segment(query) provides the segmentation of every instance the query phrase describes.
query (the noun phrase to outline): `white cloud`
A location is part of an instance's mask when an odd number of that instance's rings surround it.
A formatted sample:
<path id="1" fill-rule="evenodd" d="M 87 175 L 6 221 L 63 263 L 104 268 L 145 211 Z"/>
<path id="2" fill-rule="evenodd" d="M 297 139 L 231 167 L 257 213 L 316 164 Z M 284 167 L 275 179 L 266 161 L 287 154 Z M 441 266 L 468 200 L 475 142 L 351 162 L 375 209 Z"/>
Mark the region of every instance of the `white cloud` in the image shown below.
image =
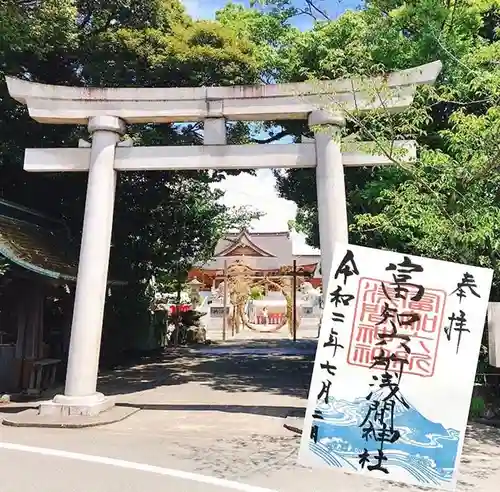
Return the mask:
<path id="1" fill-rule="evenodd" d="M 295 218 L 297 206 L 294 202 L 286 200 L 278 196 L 275 187 L 275 179 L 270 169 L 261 169 L 256 171 L 256 175 L 252 176 L 245 173 L 235 176 L 229 176 L 222 182 L 213 186 L 224 191 L 225 195 L 221 199 L 222 203 L 228 206 L 240 207 L 245 205 L 253 208 L 265 214 L 262 218 L 252 221 L 250 229 L 260 232 L 280 232 L 288 230 L 288 221 Z M 319 254 L 317 250 L 307 245 L 303 234 L 291 233 L 295 254 Z"/>

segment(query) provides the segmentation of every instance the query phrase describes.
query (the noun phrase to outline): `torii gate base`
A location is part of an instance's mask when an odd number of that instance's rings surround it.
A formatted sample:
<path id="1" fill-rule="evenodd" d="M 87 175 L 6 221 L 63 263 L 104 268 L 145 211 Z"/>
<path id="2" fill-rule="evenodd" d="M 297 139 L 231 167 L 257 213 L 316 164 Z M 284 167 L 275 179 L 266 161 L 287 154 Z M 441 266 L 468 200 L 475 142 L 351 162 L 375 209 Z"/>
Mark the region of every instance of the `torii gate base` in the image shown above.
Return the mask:
<path id="1" fill-rule="evenodd" d="M 391 160 L 384 155 L 341 152 L 339 134 L 345 122 L 345 110 L 366 111 L 383 107 L 393 112 L 403 111 L 412 103 L 417 85 L 434 82 L 441 69 L 441 62 L 434 63 L 392 74 L 380 79 L 326 81 L 315 87 L 308 83 L 247 87 L 225 87 L 162 89 L 95 89 L 41 85 L 7 77 L 8 92 L 18 101 L 27 105 L 31 116 L 40 123 L 87 124 L 92 138 L 91 146 L 84 141 L 79 149 L 26 149 L 25 169 L 31 171 L 88 171 L 89 175 L 65 391 L 51 401 L 40 404 L 40 415 L 65 417 L 75 415 L 94 416 L 113 406 L 112 400 L 97 392 L 97 377 L 110 248 L 117 170 L 146 170 L 227 169 L 316 167 L 322 276 L 329 279 L 334 241 L 348 243 L 348 229 L 343 166 L 369 166 L 390 164 Z M 314 141 L 297 144 L 263 146 L 249 145 L 226 145 L 226 120 L 284 120 L 293 119 L 308 119 L 315 136 Z M 204 146 L 131 148 L 127 141 L 118 143 L 129 123 L 155 123 L 204 121 Z M 384 85 L 384 97 L 374 97 L 366 88 L 375 84 Z M 408 150 L 406 159 L 415 158 L 414 142 L 398 142 Z M 333 111 L 327 106 L 342 104 Z"/>

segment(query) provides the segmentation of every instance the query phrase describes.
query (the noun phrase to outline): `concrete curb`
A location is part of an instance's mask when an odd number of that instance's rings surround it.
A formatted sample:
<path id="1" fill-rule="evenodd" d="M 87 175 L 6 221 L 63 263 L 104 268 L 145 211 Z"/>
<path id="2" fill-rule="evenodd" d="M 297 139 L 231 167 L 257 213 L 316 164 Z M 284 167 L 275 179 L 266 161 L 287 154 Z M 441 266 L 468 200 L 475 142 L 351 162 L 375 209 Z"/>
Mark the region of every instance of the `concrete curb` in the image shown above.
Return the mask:
<path id="1" fill-rule="evenodd" d="M 82 416 L 63 417 L 43 416 L 38 415 L 38 409 L 33 409 L 25 410 L 13 416 L 9 416 L 3 419 L 2 424 L 6 426 L 17 427 L 46 428 L 60 428 L 75 429 L 102 426 L 122 421 L 141 410 L 140 408 L 134 407 L 126 407 L 114 406 L 114 407 L 94 417 Z"/>

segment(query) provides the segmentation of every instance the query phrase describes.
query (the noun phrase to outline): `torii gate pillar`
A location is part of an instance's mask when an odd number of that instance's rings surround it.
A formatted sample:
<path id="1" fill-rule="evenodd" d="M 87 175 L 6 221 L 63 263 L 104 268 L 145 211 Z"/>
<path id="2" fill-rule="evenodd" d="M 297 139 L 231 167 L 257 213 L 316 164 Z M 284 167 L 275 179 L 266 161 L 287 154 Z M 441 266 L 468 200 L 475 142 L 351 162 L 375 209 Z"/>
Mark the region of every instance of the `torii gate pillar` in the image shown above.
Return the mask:
<path id="1" fill-rule="evenodd" d="M 345 117 L 339 112 L 334 113 L 321 110 L 311 112 L 308 119 L 309 126 L 314 130 L 314 135 L 316 151 L 316 177 L 318 218 L 321 258 L 321 274 L 323 279 L 329 279 L 334 246 L 334 242 L 348 243 L 348 228 L 345 183 L 342 155 L 340 145 L 340 133 L 345 124 Z M 323 287 L 323 296 L 325 301 L 327 293 L 325 281 Z"/>
<path id="2" fill-rule="evenodd" d="M 97 116 L 89 119 L 88 129 L 92 139 L 82 236 L 73 315 L 67 372 L 64 395 L 57 395 L 53 401 L 41 403 L 40 414 L 59 414 L 96 415 L 113 406 L 114 401 L 96 392 L 104 309 L 106 293 L 116 186 L 116 172 L 114 168 L 116 145 L 125 131 L 125 121 L 113 116 Z"/>

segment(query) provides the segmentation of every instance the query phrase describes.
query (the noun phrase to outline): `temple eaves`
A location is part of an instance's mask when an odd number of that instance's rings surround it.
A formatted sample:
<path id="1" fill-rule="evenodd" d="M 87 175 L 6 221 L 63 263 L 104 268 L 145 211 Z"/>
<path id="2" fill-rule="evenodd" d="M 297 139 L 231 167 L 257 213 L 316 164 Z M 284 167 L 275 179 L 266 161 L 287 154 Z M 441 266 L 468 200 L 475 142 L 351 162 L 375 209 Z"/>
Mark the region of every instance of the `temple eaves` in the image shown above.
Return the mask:
<path id="1" fill-rule="evenodd" d="M 274 258 L 275 255 L 263 248 L 259 246 L 252 240 L 251 236 L 248 232 L 247 229 L 243 229 L 234 240 L 231 240 L 226 237 L 226 240 L 229 240 L 230 244 L 217 253 L 218 257 L 230 256 L 239 248 L 246 248 L 258 257 Z"/>
<path id="2" fill-rule="evenodd" d="M 9 92 L 14 99 L 28 106 L 30 116 L 38 122 L 57 124 L 86 124 L 89 118 L 95 116 L 116 116 L 129 123 L 155 123 L 199 121 L 209 118 L 224 118 L 235 121 L 305 119 L 312 111 L 337 105 L 348 110 L 371 110 L 382 107 L 393 112 L 403 111 L 412 103 L 414 94 L 418 85 L 433 83 L 442 69 L 440 60 L 425 65 L 392 73 L 383 77 L 364 79 L 341 79 L 326 81 L 252 86 L 173 88 L 94 88 L 59 86 L 34 83 L 11 77 L 6 77 Z M 372 92 L 374 87 L 381 87 L 384 94 L 384 100 L 374 97 Z"/>
<path id="3" fill-rule="evenodd" d="M 77 277 L 78 263 L 78 251 L 73 249 L 69 232 L 64 223 L 45 216 L 33 210 L 5 200 L 0 200 L 0 256 L 6 259 L 10 263 L 33 273 L 62 282 L 75 282 Z M 124 285 L 125 282 L 117 280 L 109 280 L 107 285 Z"/>

